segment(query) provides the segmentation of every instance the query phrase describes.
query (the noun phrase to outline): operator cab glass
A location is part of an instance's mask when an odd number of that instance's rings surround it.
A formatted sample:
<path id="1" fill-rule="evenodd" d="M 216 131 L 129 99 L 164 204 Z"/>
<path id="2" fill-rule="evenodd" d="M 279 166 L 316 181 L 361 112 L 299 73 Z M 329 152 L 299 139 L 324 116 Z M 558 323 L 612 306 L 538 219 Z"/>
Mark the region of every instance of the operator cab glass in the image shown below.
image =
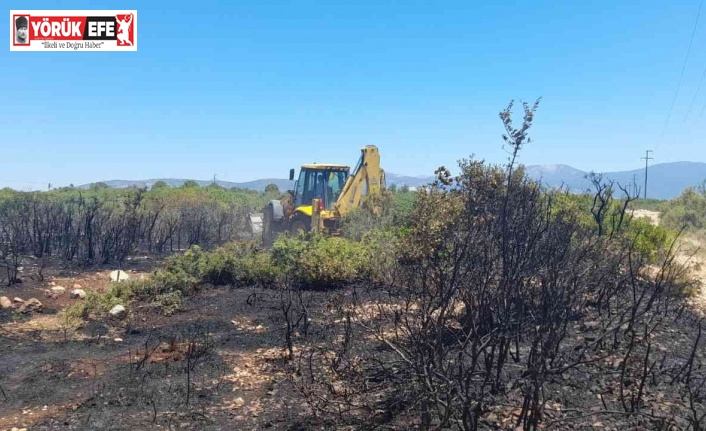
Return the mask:
<path id="1" fill-rule="evenodd" d="M 342 191 L 349 174 L 348 169 L 315 169 L 305 168 L 301 170 L 298 180 L 295 185 L 295 206 L 310 205 L 314 198 L 319 198 L 324 200 L 324 208 L 328 210 L 332 209 Z"/>

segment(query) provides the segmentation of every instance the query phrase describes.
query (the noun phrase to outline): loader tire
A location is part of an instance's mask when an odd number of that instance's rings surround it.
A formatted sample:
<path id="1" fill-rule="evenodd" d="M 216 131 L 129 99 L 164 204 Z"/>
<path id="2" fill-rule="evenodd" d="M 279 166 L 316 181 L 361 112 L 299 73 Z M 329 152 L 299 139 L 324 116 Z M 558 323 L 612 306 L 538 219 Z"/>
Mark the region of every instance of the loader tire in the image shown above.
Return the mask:
<path id="1" fill-rule="evenodd" d="M 297 236 L 303 232 L 309 232 L 311 225 L 311 218 L 303 214 L 300 213 L 293 216 L 290 223 L 290 232 L 293 236 Z"/>

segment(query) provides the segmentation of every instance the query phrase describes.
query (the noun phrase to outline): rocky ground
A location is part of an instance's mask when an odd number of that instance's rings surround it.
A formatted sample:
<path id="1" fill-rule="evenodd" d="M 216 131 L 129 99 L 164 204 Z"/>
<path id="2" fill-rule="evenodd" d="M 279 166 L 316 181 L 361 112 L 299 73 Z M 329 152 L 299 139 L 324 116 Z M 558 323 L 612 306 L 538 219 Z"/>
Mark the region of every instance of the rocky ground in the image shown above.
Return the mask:
<path id="1" fill-rule="evenodd" d="M 82 297 L 70 295 L 72 290 L 99 291 L 110 285 L 111 268 L 91 271 L 77 272 L 49 270 L 44 281 L 33 280 L 26 269 L 21 275 L 22 283 L 11 287 L 0 287 L 0 296 L 23 298 L 0 312 L 0 430 L 24 429 L 123 430 L 152 429 L 294 429 L 308 411 L 294 397 L 285 381 L 283 344 L 275 311 L 263 297 L 268 293 L 258 289 L 209 288 L 187 302 L 184 310 L 168 318 L 151 307 L 138 305 L 129 309 L 126 316 L 92 321 L 75 328 L 65 325 L 57 312 Z M 137 277 L 149 270 L 150 262 L 139 262 L 124 270 L 131 277 Z M 38 300 L 42 305 L 22 313 L 20 309 L 30 297 Z"/>

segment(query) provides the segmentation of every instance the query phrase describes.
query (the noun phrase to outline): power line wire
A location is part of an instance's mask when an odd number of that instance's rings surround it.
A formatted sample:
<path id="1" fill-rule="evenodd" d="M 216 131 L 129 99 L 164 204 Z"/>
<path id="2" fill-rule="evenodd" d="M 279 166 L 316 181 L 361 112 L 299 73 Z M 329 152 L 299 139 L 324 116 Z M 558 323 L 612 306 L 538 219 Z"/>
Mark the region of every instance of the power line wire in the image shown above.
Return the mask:
<path id="1" fill-rule="evenodd" d="M 706 112 L 706 103 L 705 103 L 700 113 L 697 118 L 698 121 L 703 114 L 705 110 Z"/>
<path id="2" fill-rule="evenodd" d="M 684 118 L 684 121 L 686 121 L 693 108 L 694 105 L 701 88 L 705 77 L 706 77 L 706 66 L 705 66 L 703 71 L 696 91 L 689 106 L 687 113 Z"/>
<path id="3" fill-rule="evenodd" d="M 666 130 L 669 122 L 671 118 L 676 101 L 678 97 L 679 91 L 682 83 L 685 70 L 688 60 L 697 28 L 699 19 L 704 1 L 705 0 L 701 0 L 697 14 L 694 27 L 691 35 L 690 40 L 685 58 L 681 70 L 679 82 L 673 98 L 669 112 L 662 131 L 661 137 L 663 137 Z"/>

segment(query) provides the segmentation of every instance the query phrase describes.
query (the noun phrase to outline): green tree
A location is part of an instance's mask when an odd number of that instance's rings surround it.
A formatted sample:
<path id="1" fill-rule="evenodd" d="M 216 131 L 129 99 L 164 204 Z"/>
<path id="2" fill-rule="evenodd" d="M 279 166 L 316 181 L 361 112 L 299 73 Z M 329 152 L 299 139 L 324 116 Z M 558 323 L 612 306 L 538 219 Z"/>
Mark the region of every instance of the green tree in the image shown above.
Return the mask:
<path id="1" fill-rule="evenodd" d="M 92 183 L 90 186 L 90 190 L 96 191 L 98 190 L 111 188 L 105 183 L 103 182 L 99 182 L 97 183 Z"/>
<path id="2" fill-rule="evenodd" d="M 182 186 L 184 188 L 200 188 L 200 185 L 194 180 L 186 180 Z"/>
<path id="3" fill-rule="evenodd" d="M 161 181 L 158 181 L 154 184 L 153 185 L 151 189 L 153 190 L 157 190 L 162 189 L 169 188 L 169 186 L 166 182 L 159 180 Z"/>
<path id="4" fill-rule="evenodd" d="M 270 184 L 269 184 L 265 187 L 264 192 L 267 194 L 279 194 L 280 192 L 279 188 L 276 184 L 272 183 Z"/>
<path id="5" fill-rule="evenodd" d="M 225 190 L 224 188 L 216 183 L 212 183 L 208 185 L 207 188 L 212 189 L 220 189 Z"/>

